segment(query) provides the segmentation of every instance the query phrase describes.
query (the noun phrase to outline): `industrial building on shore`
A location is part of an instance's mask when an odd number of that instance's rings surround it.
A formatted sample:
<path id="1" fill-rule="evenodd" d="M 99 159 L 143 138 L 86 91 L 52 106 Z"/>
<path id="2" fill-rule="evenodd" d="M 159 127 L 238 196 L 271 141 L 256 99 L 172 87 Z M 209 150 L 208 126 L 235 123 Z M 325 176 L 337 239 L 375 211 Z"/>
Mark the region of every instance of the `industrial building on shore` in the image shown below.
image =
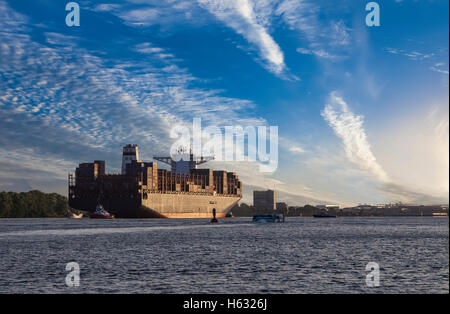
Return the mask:
<path id="1" fill-rule="evenodd" d="M 254 190 L 256 191 L 253 191 L 253 206 L 257 209 L 255 210 L 263 211 L 267 211 L 276 210 L 276 193 L 274 190 L 258 191 Z"/>

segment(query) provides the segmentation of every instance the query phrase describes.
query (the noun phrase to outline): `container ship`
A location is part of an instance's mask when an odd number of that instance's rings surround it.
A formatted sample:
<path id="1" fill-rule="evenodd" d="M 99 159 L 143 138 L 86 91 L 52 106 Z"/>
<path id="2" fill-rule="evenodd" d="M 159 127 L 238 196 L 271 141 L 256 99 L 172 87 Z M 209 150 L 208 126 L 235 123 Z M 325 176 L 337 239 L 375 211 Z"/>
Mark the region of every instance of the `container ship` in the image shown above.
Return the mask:
<path id="1" fill-rule="evenodd" d="M 225 217 L 227 213 L 242 197 L 242 185 L 236 174 L 224 171 L 214 171 L 210 169 L 198 169 L 199 165 L 213 159 L 205 157 L 194 158 L 193 154 L 183 154 L 176 161 L 170 157 L 153 157 L 153 159 L 168 164 L 172 170 L 158 169 L 157 162 L 144 162 L 139 159 L 139 153 L 137 144 L 129 144 L 123 147 L 122 166 L 122 174 L 105 174 L 105 161 L 97 160 L 92 163 L 82 163 L 75 169 L 75 174 L 69 172 L 68 181 L 68 191 L 69 207 L 79 210 L 94 212 L 98 204 L 102 205 L 104 209 L 118 218 L 211 218 L 215 209 L 216 217 L 221 218 Z"/>

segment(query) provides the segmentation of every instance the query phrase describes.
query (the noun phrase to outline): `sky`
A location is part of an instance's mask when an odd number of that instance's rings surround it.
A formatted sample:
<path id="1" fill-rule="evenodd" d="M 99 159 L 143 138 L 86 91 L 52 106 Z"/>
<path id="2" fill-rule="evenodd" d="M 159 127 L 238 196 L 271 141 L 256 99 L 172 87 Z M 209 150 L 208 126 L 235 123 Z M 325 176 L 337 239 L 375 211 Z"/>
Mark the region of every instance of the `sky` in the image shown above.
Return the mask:
<path id="1" fill-rule="evenodd" d="M 80 26 L 67 27 L 66 22 L 66 1 L 46 0 L 0 0 L 0 190 L 23 191 L 35 189 L 67 195 L 67 175 L 80 163 L 103 159 L 109 172 L 120 172 L 122 146 L 128 143 L 138 143 L 142 160 L 151 160 L 154 155 L 167 155 L 174 140 L 169 134 L 174 125 L 191 125 L 194 118 L 201 118 L 204 126 L 278 126 L 278 166 L 272 173 L 259 172 L 258 163 L 213 161 L 203 166 L 237 172 L 244 184 L 244 201 L 251 202 L 251 190 L 275 189 L 279 200 L 294 205 L 329 203 L 346 205 L 398 202 L 421 204 L 445 204 L 449 197 L 449 3 L 445 0 L 377 0 L 380 8 L 380 26 L 366 26 L 366 1 L 360 0 L 169 0 L 77 1 L 80 7 Z"/>

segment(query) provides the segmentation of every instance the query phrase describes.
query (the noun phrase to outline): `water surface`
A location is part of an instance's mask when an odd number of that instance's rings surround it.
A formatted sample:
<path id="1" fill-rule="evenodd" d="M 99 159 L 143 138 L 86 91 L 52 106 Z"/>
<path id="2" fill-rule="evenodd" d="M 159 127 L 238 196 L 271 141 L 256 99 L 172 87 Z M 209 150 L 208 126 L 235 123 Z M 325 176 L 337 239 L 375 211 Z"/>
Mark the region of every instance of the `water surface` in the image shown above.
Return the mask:
<path id="1" fill-rule="evenodd" d="M 417 217 L 344 217 L 336 219 L 287 218 L 285 224 L 252 224 L 249 218 L 222 219 L 216 226 L 205 219 L 157 219 L 139 220 L 129 219 L 101 220 L 79 219 L 0 219 L 0 293 L 449 293 L 449 218 Z M 68 262 L 77 262 L 80 266 L 80 287 L 66 287 L 65 278 L 68 273 L 65 269 Z M 366 287 L 366 266 L 371 261 L 380 265 L 380 286 L 375 288 Z"/>

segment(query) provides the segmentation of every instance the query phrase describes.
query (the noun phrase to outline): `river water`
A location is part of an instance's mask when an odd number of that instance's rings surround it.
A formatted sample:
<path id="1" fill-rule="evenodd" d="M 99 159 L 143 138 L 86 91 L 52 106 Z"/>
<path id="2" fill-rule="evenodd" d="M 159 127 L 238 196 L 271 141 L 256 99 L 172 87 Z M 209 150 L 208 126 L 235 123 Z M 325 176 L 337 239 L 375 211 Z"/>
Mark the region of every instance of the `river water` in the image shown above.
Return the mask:
<path id="1" fill-rule="evenodd" d="M 270 224 L 252 224 L 250 218 L 223 219 L 217 224 L 211 224 L 205 219 L 156 219 L 142 220 L 126 219 L 104 220 L 78 219 L 0 219 L 0 293 L 449 293 L 449 218 L 417 217 L 343 217 L 335 219 L 289 218 L 284 223 Z M 366 265 L 371 262 L 379 264 L 379 286 L 369 287 L 366 282 L 367 274 Z M 79 286 L 67 287 L 66 279 L 70 272 L 65 266 L 73 261 L 79 265 Z M 376 277 L 370 276 L 370 283 Z"/>

